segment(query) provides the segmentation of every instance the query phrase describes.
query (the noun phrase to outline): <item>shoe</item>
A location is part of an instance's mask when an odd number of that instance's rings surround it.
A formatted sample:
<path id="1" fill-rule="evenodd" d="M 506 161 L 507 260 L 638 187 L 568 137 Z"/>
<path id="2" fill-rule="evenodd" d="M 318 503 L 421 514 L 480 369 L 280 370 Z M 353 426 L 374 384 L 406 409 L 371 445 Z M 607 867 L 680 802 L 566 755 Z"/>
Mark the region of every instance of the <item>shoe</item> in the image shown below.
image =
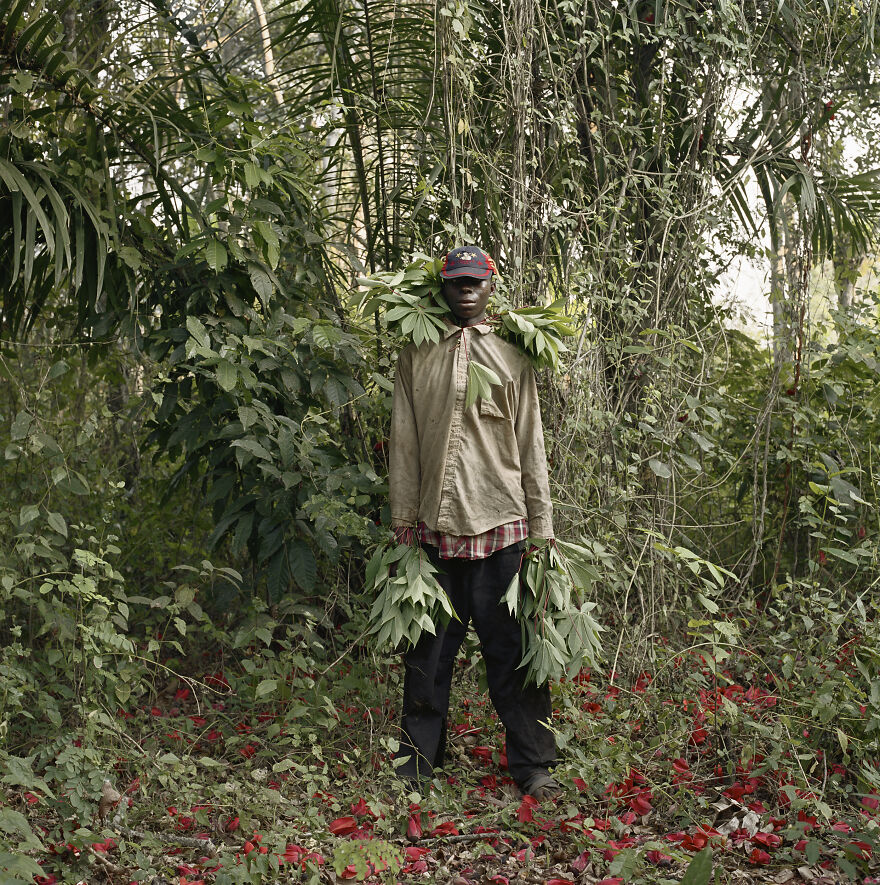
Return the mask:
<path id="1" fill-rule="evenodd" d="M 546 771 L 538 771 L 533 774 L 521 785 L 521 789 L 524 794 L 531 796 L 539 802 L 543 802 L 557 798 L 562 792 L 562 788 L 560 784 L 553 779 Z"/>

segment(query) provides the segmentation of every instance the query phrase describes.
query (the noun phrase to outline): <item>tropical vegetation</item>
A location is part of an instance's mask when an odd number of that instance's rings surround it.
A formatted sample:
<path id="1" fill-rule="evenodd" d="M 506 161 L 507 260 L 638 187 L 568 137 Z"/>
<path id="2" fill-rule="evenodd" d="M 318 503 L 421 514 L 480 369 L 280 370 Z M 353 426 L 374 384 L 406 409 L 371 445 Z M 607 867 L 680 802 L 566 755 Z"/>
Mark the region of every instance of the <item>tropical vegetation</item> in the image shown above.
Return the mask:
<path id="1" fill-rule="evenodd" d="M 97 0 L 90 4 L 0 0 L 0 865 L 2 882 L 227 883 L 294 881 L 794 882 L 877 881 L 880 734 L 878 288 L 872 269 L 880 211 L 876 0 L 435 0 L 255 0 L 210 6 L 167 0 Z M 580 667 L 540 651 L 526 665 L 552 683 L 563 799 L 542 806 L 515 793 L 473 639 L 459 658 L 446 772 L 427 790 L 400 782 L 392 766 L 402 668 L 384 640 L 411 638 L 412 621 L 377 639 L 369 619 L 392 574 L 365 571 L 388 545 L 387 430 L 399 334 L 429 339 L 441 313 L 428 279 L 434 260 L 457 243 L 480 243 L 498 262 L 498 327 L 535 350 L 559 536 L 590 568 L 571 576 L 591 641 L 568 648 Z M 770 321 L 764 333 L 739 318 L 739 303 L 766 301 Z M 522 606 L 541 602 L 535 571 Z M 424 292 L 397 292 L 408 272 Z"/>

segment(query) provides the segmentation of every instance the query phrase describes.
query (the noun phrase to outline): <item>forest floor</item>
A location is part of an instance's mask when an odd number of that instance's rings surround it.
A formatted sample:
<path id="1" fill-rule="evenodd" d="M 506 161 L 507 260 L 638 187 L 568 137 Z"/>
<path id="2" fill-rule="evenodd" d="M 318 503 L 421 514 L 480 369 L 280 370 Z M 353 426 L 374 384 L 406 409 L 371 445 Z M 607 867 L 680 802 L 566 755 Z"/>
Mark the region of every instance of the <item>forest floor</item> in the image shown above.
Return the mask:
<path id="1" fill-rule="evenodd" d="M 670 667 L 637 673 L 624 685 L 587 671 L 552 688 L 561 762 L 555 773 L 566 789 L 558 800 L 541 804 L 521 796 L 506 773 L 502 732 L 479 679 L 477 656 L 459 659 L 447 765 L 431 787 L 417 792 L 394 775 L 392 763 L 400 688 L 399 664 L 368 657 L 297 669 L 280 685 L 245 658 L 233 664 L 213 660 L 191 676 L 168 675 L 156 683 L 151 706 L 117 712 L 115 740 L 101 750 L 118 760 L 105 788 L 123 795 L 117 804 L 106 800 L 90 820 L 62 819 L 57 801 L 37 791 L 5 791 L 6 804 L 26 815 L 44 850 L 29 852 L 44 868 L 38 883 L 173 883 L 179 885 L 302 881 L 320 883 L 340 881 L 478 883 L 660 883 L 677 883 L 692 863 L 687 883 L 880 883 L 875 844 L 879 818 L 877 795 L 858 792 L 855 776 L 831 756 L 833 730 L 802 722 L 781 703 L 771 674 L 750 671 L 748 661 L 732 661 L 724 676 L 714 679 L 696 658 L 676 658 Z"/>

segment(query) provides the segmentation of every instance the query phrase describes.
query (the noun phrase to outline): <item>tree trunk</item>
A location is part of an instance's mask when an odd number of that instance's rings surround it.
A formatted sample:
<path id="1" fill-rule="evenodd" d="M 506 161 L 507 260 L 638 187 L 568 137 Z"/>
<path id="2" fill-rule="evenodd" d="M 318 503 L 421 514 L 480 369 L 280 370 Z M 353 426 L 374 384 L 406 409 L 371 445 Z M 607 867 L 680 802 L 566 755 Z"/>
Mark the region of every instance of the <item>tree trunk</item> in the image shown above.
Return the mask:
<path id="1" fill-rule="evenodd" d="M 259 27 L 262 47 L 264 77 L 267 84 L 271 88 L 276 101 L 280 107 L 283 103 L 283 94 L 274 82 L 276 72 L 270 32 L 267 18 L 262 0 L 251 0 Z"/>

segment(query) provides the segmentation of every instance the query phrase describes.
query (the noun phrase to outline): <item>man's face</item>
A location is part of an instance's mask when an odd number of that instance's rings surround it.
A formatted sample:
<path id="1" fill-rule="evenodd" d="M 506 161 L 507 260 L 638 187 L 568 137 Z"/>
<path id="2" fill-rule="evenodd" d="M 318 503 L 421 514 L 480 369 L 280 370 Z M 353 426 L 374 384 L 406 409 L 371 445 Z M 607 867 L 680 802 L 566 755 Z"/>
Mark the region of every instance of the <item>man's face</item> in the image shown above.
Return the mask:
<path id="1" fill-rule="evenodd" d="M 443 280 L 443 291 L 444 297 L 452 312 L 462 326 L 470 326 L 482 321 L 485 317 L 488 302 L 495 289 L 495 285 L 491 277 L 481 279 L 470 277 L 460 277 Z"/>

